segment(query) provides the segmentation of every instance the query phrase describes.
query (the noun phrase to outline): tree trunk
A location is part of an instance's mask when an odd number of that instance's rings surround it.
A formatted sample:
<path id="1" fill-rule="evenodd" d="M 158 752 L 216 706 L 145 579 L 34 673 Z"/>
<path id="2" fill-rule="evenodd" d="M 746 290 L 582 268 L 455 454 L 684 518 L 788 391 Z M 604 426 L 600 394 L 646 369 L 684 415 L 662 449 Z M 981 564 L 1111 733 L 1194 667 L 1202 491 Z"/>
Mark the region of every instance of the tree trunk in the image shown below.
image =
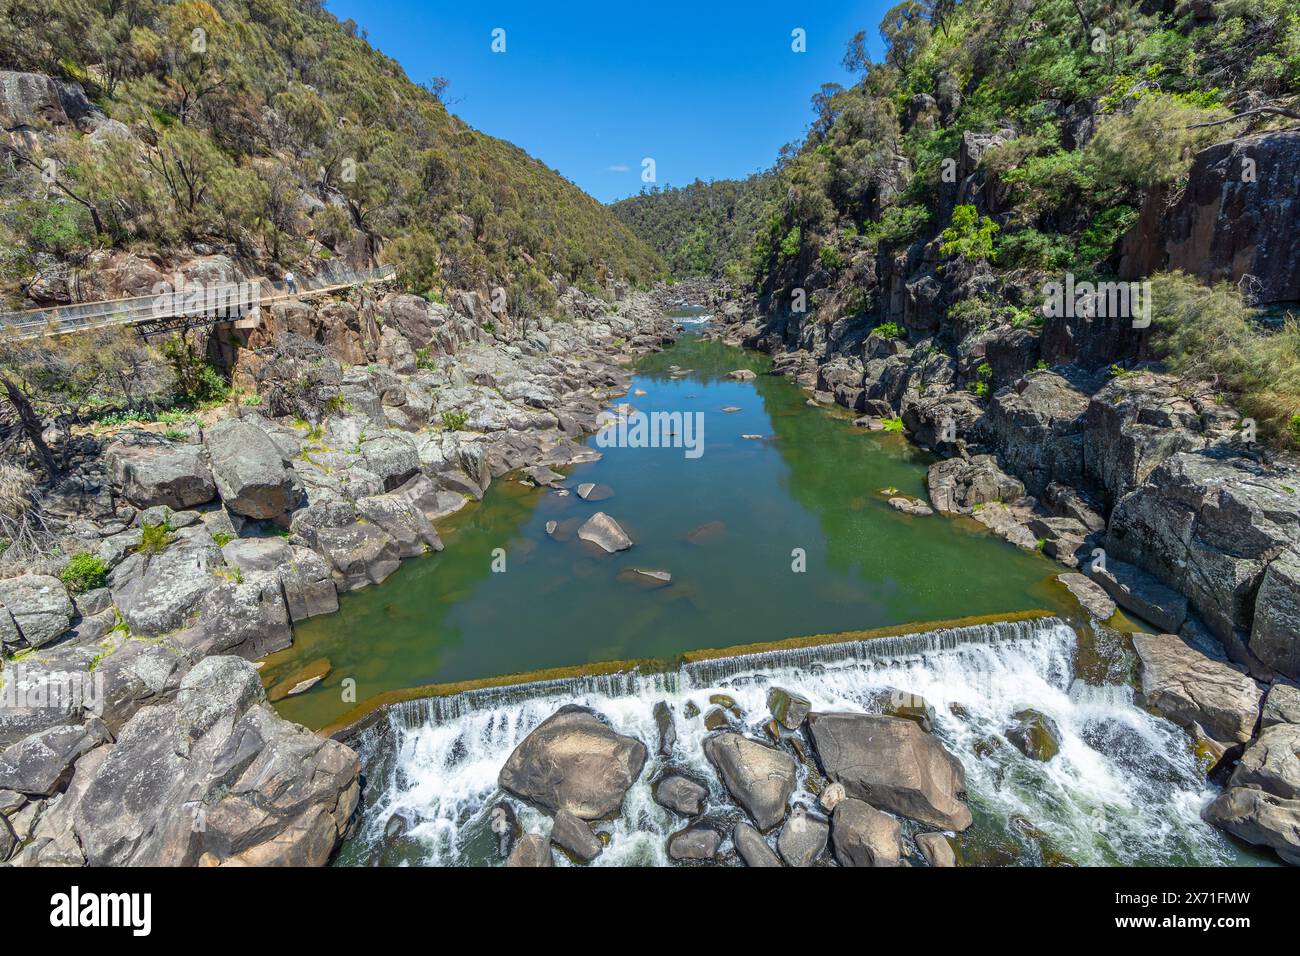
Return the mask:
<path id="1" fill-rule="evenodd" d="M 52 479 L 57 476 L 58 471 L 53 454 L 43 438 L 43 427 L 41 419 L 26 396 L 8 376 L 4 374 L 2 378 L 8 400 L 17 412 L 22 429 L 32 445 L 39 461 L 48 478 Z"/>

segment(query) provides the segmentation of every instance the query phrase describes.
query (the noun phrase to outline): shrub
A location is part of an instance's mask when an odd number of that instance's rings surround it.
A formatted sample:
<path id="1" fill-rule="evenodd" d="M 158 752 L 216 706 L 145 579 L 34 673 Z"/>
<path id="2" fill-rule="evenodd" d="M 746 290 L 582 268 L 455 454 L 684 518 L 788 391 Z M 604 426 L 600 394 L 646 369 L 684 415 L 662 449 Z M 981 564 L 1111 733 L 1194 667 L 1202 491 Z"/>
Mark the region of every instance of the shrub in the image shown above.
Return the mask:
<path id="1" fill-rule="evenodd" d="M 873 334 L 879 335 L 886 338 L 898 339 L 904 337 L 905 333 L 903 328 L 897 323 L 890 321 L 876 326 L 873 330 Z"/>
<path id="2" fill-rule="evenodd" d="M 887 432 L 895 432 L 900 433 L 904 431 L 903 420 L 899 417 L 895 416 L 882 419 L 883 430 Z"/>
<path id="3" fill-rule="evenodd" d="M 104 560 L 90 552 L 78 552 L 71 557 L 60 575 L 61 580 L 70 592 L 78 594 L 105 586 L 108 568 Z"/>
<path id="4" fill-rule="evenodd" d="M 942 232 L 941 255 L 953 255 L 972 260 L 988 260 L 994 256 L 994 239 L 999 230 L 997 223 L 985 216 L 980 216 L 974 205 L 958 205 L 954 210 L 951 225 Z"/>
<path id="5" fill-rule="evenodd" d="M 865 229 L 865 234 L 869 240 L 894 246 L 904 245 L 913 241 L 930 218 L 930 213 L 925 206 L 913 204 L 887 208 L 877 222 L 868 223 Z"/>
<path id="6" fill-rule="evenodd" d="M 223 547 L 231 541 L 234 540 L 234 536 L 226 532 L 217 532 L 212 535 L 214 543 L 219 547 Z"/>
<path id="7" fill-rule="evenodd" d="M 461 411 L 444 411 L 441 415 L 441 419 L 444 429 L 451 431 L 459 431 L 468 423 L 468 413 Z"/>
<path id="8" fill-rule="evenodd" d="M 1174 373 L 1209 383 L 1214 390 L 1228 392 L 1244 415 L 1255 419 L 1260 434 L 1280 444 L 1300 445 L 1295 422 L 1300 415 L 1300 320 L 1287 315 L 1280 330 L 1261 329 L 1251 322 L 1252 310 L 1245 304 L 1237 287 L 1227 282 L 1208 287 L 1187 274 L 1175 272 L 1152 277 L 1151 291 L 1155 349 Z"/>

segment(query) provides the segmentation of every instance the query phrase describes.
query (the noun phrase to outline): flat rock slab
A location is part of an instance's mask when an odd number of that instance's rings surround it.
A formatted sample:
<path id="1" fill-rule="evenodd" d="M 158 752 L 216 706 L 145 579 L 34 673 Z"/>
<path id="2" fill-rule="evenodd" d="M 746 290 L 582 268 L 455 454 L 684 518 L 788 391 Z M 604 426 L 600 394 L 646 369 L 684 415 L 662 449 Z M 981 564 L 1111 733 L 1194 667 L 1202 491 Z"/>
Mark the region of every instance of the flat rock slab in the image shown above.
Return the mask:
<path id="1" fill-rule="evenodd" d="M 830 828 L 828 823 L 810 815 L 801 807 L 796 807 L 782 827 L 777 839 L 777 848 L 781 858 L 791 867 L 807 867 L 812 865 L 824 851 L 828 843 Z"/>
<path id="2" fill-rule="evenodd" d="M 565 810 L 583 820 L 599 819 L 619 813 L 625 793 L 639 777 L 647 758 L 647 749 L 641 741 L 615 732 L 589 709 L 570 705 L 559 710 L 530 733 L 511 754 L 499 775 L 499 786 L 516 796 L 551 812 Z"/>
<path id="3" fill-rule="evenodd" d="M 1091 616 L 1103 622 L 1109 620 L 1117 610 L 1116 602 L 1110 597 L 1102 586 L 1078 572 L 1063 573 L 1056 578 L 1068 589 Z"/>
<path id="4" fill-rule="evenodd" d="M 821 765 L 831 780 L 843 784 L 847 794 L 875 807 L 947 830 L 961 831 L 972 825 L 972 814 L 965 802 L 965 777 L 960 762 L 914 721 L 886 716 L 843 713 L 811 713 L 807 721 Z"/>
<path id="5" fill-rule="evenodd" d="M 578 485 L 575 491 L 580 499 L 590 501 L 600 501 L 613 497 L 614 491 L 610 485 L 586 482 Z"/>
<path id="6" fill-rule="evenodd" d="M 894 867 L 899 865 L 901 850 L 901 827 L 896 819 L 858 799 L 846 798 L 836 803 L 831 819 L 831 835 L 836 859 L 842 866 L 861 867 Z"/>
<path id="7" fill-rule="evenodd" d="M 1136 634 L 1132 640 L 1140 661 L 1141 694 L 1144 703 L 1175 723 L 1188 728 L 1198 723 L 1211 738 L 1228 743 L 1244 743 L 1250 740 L 1260 709 L 1263 692 L 1250 677 L 1223 663 L 1213 660 L 1191 647 L 1175 634 Z"/>

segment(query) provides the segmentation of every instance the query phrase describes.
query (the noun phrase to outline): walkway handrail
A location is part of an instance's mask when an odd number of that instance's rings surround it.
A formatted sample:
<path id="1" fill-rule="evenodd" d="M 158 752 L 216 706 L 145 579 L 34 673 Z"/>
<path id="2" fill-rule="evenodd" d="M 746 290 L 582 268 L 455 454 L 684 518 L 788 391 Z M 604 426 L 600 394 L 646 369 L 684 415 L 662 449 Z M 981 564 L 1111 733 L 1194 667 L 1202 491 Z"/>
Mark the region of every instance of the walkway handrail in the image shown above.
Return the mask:
<path id="1" fill-rule="evenodd" d="M 118 325 L 133 325 L 144 321 L 205 316 L 209 310 L 207 302 L 186 305 L 186 291 L 202 290 L 226 294 L 220 300 L 238 302 L 240 292 L 253 283 L 258 288 L 257 305 L 319 293 L 352 285 L 386 281 L 395 277 L 396 271 L 391 265 L 367 269 L 326 269 L 314 276 L 305 276 L 296 282 L 296 291 L 290 292 L 287 283 L 252 277 L 207 287 L 200 283 L 187 284 L 186 290 L 174 290 L 163 293 L 5 313 L 0 313 L 0 330 L 21 339 L 58 335 Z"/>

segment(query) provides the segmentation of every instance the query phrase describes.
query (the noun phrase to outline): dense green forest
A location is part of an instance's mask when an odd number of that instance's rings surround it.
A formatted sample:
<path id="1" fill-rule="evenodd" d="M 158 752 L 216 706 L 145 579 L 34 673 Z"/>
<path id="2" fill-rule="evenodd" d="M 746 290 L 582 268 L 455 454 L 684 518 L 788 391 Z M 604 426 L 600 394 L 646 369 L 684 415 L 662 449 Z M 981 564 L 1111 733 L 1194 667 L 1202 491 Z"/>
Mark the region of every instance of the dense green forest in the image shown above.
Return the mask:
<path id="1" fill-rule="evenodd" d="M 423 88 L 408 80 L 397 63 L 372 49 L 352 22 L 341 23 L 311 0 L 0 0 L 0 67 L 75 81 L 116 125 L 94 137 L 64 126 L 10 142 L 0 184 L 1 277 L 11 297 L 24 278 L 52 260 L 72 261 L 102 246 L 167 252 L 203 244 L 221 246 L 257 263 L 292 264 L 358 249 L 400 263 L 407 286 L 420 291 L 512 280 L 545 295 L 553 273 L 596 290 L 611 276 L 643 283 L 662 271 L 661 261 L 605 208 L 568 181 L 507 142 L 481 134 L 448 113 L 440 98 L 446 83 L 436 78 Z"/>
<path id="2" fill-rule="evenodd" d="M 720 277 L 727 263 L 741 257 L 758 227 L 777 181 L 770 173 L 762 173 L 740 180 L 696 181 L 682 188 L 653 188 L 611 205 L 618 218 L 655 249 L 664 259 L 674 276 Z"/>

